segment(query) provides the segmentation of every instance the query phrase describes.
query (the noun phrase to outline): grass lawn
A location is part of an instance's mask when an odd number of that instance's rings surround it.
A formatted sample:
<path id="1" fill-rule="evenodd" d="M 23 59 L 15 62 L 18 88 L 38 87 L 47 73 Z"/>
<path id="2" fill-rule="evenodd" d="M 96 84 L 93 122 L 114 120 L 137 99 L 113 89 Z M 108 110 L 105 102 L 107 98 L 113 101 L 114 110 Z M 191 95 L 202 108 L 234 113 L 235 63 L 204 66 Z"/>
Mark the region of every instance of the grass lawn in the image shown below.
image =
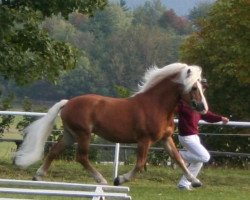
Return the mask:
<path id="1" fill-rule="evenodd" d="M 205 167 L 202 171 L 199 177 L 203 181 L 204 185 L 203 187 L 192 191 L 181 191 L 176 188 L 176 185 L 181 175 L 180 169 L 174 170 L 168 167 L 148 166 L 148 171 L 140 173 L 133 181 L 124 184 L 124 186 L 130 186 L 130 194 L 134 200 L 181 200 L 185 199 L 200 200 L 248 200 L 250 196 L 250 171 L 245 169 L 233 169 Z M 73 161 L 66 161 L 59 160 L 54 161 L 45 180 L 50 181 L 76 182 L 81 183 L 89 183 L 96 184 L 93 180 L 79 164 Z M 30 180 L 41 163 L 38 163 L 25 170 L 20 169 L 12 165 L 11 157 L 11 153 L 15 148 L 15 144 L 4 142 L 0 142 L 0 178 L 23 179 Z M 95 165 L 108 180 L 111 185 L 112 183 L 112 172 L 113 168 L 112 165 Z M 17 196 L 4 194 L 0 194 L 0 197 L 12 198 L 17 197 L 21 198 L 44 199 L 54 199 L 52 200 L 67 199 L 62 197 L 23 196 Z M 126 172 L 134 166 L 120 166 L 119 171 L 120 174 Z"/>

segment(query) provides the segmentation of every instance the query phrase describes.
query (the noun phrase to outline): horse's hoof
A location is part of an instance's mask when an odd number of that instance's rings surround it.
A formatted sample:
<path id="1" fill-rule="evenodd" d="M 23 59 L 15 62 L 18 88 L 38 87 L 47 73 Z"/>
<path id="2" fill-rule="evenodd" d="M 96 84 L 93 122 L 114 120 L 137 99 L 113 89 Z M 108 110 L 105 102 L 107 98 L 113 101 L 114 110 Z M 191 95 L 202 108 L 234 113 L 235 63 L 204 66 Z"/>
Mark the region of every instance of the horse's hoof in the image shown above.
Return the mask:
<path id="1" fill-rule="evenodd" d="M 104 179 L 100 180 L 99 181 L 98 179 L 97 184 L 104 185 L 108 185 L 108 182 Z"/>
<path id="2" fill-rule="evenodd" d="M 199 180 L 198 182 L 196 181 L 197 182 L 192 182 L 191 184 L 193 188 L 201 187 L 202 185 L 202 184 Z"/>
<path id="3" fill-rule="evenodd" d="M 116 177 L 114 180 L 114 184 L 115 186 L 119 186 L 120 185 L 120 181 L 119 177 Z"/>

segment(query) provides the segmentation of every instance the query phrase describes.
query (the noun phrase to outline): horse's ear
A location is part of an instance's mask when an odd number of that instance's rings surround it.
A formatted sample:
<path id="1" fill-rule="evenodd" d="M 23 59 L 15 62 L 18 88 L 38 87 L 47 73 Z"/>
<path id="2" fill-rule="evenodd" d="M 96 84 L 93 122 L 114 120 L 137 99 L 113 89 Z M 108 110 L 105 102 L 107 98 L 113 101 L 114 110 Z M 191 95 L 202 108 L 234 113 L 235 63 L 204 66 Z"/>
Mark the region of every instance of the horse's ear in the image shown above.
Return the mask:
<path id="1" fill-rule="evenodd" d="M 187 71 L 187 75 L 186 78 L 189 78 L 191 74 L 191 70 L 190 67 Z"/>

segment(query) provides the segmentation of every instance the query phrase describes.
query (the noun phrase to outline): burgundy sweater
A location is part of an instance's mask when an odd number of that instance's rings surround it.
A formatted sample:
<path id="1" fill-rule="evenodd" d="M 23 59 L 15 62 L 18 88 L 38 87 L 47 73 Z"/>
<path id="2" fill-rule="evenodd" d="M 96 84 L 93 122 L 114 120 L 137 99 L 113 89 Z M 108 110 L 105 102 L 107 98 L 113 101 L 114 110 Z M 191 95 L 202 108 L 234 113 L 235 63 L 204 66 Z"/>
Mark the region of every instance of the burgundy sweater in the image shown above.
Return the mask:
<path id="1" fill-rule="evenodd" d="M 182 101 L 178 104 L 177 111 L 179 119 L 178 123 L 179 135 L 182 136 L 194 135 L 199 133 L 198 126 L 199 120 L 204 120 L 204 121 L 212 123 L 219 122 L 222 120 L 222 116 L 220 116 L 209 111 L 205 114 L 203 115 L 193 110 L 186 102 Z"/>

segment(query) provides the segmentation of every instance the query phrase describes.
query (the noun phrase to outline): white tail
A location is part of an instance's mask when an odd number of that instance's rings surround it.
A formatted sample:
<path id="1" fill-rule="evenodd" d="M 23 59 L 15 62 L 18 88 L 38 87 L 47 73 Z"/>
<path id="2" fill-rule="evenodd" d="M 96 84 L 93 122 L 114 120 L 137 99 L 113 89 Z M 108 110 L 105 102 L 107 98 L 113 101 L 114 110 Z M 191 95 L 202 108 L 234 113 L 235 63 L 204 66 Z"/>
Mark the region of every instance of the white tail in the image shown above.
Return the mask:
<path id="1" fill-rule="evenodd" d="M 25 136 L 23 142 L 21 146 L 15 154 L 14 156 L 14 160 L 15 164 L 23 168 L 27 168 L 29 166 L 42 158 L 43 156 L 45 142 L 46 142 L 48 137 L 51 133 L 55 122 L 55 120 L 62 107 L 69 101 L 67 100 L 61 100 L 61 101 L 57 103 L 49 109 L 48 113 L 46 115 L 30 124 L 24 131 L 25 132 Z"/>

